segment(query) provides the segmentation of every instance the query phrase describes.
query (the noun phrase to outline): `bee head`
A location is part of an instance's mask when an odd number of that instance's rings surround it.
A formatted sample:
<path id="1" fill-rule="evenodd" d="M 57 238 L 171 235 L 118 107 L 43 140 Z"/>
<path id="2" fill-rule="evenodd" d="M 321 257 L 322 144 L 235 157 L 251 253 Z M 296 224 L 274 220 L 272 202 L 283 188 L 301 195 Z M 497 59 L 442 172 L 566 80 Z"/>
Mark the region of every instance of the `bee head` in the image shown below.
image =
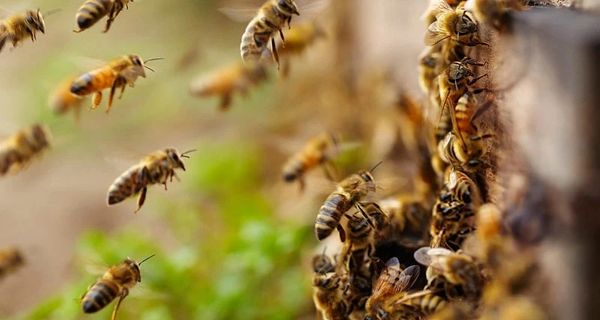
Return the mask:
<path id="1" fill-rule="evenodd" d="M 376 187 L 373 176 L 370 171 L 360 171 L 359 174 L 360 178 L 364 181 L 367 186 L 367 190 L 370 191 L 375 191 L 376 189 Z"/>
<path id="2" fill-rule="evenodd" d="M 185 166 L 181 159 L 177 150 L 173 148 L 169 148 L 165 150 L 165 151 L 169 160 L 170 161 L 174 168 L 180 168 L 185 171 Z"/>
<path id="3" fill-rule="evenodd" d="M 455 61 L 450 64 L 448 71 L 448 79 L 451 81 L 456 82 L 454 81 L 459 81 L 465 78 L 473 75 L 473 73 L 466 63 L 459 61 Z"/>
<path id="4" fill-rule="evenodd" d="M 322 288 L 326 290 L 334 290 L 338 288 L 339 286 L 339 282 L 340 278 L 339 277 L 336 273 L 332 272 L 329 273 L 316 275 L 313 280 L 313 284 L 315 287 Z"/>
<path id="5" fill-rule="evenodd" d="M 39 9 L 36 11 L 28 11 L 26 16 L 25 21 L 28 27 L 33 30 L 38 30 L 43 33 L 45 33 L 45 23 L 41 12 Z"/>
<path id="6" fill-rule="evenodd" d="M 299 15 L 298 11 L 297 6 L 294 0 L 277 0 L 277 4 L 280 9 L 286 13 L 290 15 L 294 14 Z"/>
<path id="7" fill-rule="evenodd" d="M 144 77 L 145 78 L 146 76 L 144 68 L 144 62 L 139 55 L 129 55 L 129 58 L 132 64 L 138 71 L 140 76 Z"/>
<path id="8" fill-rule="evenodd" d="M 476 33 L 478 30 L 478 25 L 475 20 L 471 18 L 467 11 L 463 11 L 463 15 L 462 13 L 461 18 L 457 23 L 456 28 L 458 35 L 464 35 Z"/>
<path id="9" fill-rule="evenodd" d="M 129 258 L 125 259 L 123 263 L 130 269 L 133 270 L 134 273 L 136 277 L 136 281 L 139 282 L 141 282 L 141 272 L 138 263 L 132 259 Z"/>

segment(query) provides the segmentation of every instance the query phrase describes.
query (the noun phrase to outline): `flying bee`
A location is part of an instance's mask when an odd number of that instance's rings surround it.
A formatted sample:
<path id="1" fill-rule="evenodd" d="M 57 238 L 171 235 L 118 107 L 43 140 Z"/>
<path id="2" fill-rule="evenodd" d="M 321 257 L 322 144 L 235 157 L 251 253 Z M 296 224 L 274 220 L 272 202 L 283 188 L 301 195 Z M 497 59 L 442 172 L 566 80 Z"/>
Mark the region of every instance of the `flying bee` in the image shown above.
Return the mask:
<path id="1" fill-rule="evenodd" d="M 370 171 L 361 171 L 351 175 L 338 183 L 336 190 L 329 195 L 319 210 L 315 224 L 315 234 L 318 240 L 323 240 L 332 233 L 334 229 L 337 229 L 343 243 L 345 240 L 345 233 L 343 227 L 339 224 L 344 213 L 354 206 L 360 207 L 359 201 L 365 197 L 370 193 L 376 191 L 376 184 L 371 173 L 380 163 L 373 167 Z M 365 213 L 365 218 L 372 224 L 369 217 Z"/>
<path id="2" fill-rule="evenodd" d="M 290 157 L 283 166 L 282 173 L 284 181 L 289 182 L 298 181 L 301 190 L 303 190 L 305 185 L 304 176 L 308 171 L 318 166 L 322 166 L 327 176 L 333 180 L 335 176 L 332 161 L 335 156 L 339 153 L 338 138 L 334 135 L 327 133 L 322 133 L 309 140 L 301 150 Z"/>
<path id="3" fill-rule="evenodd" d="M 96 108 L 100 105 L 102 98 L 102 91 L 110 87 L 110 92 L 108 104 L 106 111 L 107 114 L 111 110 L 114 95 L 117 89 L 121 89 L 119 98 L 121 98 L 127 85 L 133 88 L 135 80 L 140 76 L 145 78 L 146 74 L 144 68 L 155 71 L 146 65 L 147 62 L 161 59 L 163 58 L 155 58 L 144 61 L 137 55 L 127 55 L 116 59 L 103 67 L 91 71 L 80 76 L 73 81 L 70 89 L 72 93 L 78 96 L 83 96 L 93 94 L 92 101 L 92 109 Z"/>
<path id="4" fill-rule="evenodd" d="M 320 38 L 324 37 L 325 33 L 322 27 L 315 22 L 306 22 L 299 25 L 296 25 L 286 32 L 286 36 L 285 43 L 282 42 L 277 45 L 277 50 L 279 55 L 286 58 L 283 62 L 282 73 L 284 77 L 288 75 L 290 66 L 289 57 L 293 55 L 298 55 L 302 53 L 316 41 Z"/>
<path id="5" fill-rule="evenodd" d="M 460 45 L 467 46 L 474 46 L 484 44 L 479 38 L 479 27 L 477 21 L 470 12 L 461 7 L 453 8 L 444 0 L 437 0 L 430 11 L 435 13 L 435 20 L 429 26 L 426 33 L 425 40 L 426 45 L 431 46 L 435 45 L 443 41 L 448 40 Z"/>
<path id="6" fill-rule="evenodd" d="M 350 312 L 350 306 L 347 305 L 342 297 L 341 282 L 341 277 L 337 274 L 333 272 L 327 273 L 315 273 L 313 279 L 313 301 L 318 312 L 321 316 L 323 320 L 342 320 L 347 318 L 347 316 Z"/>
<path id="7" fill-rule="evenodd" d="M 55 90 L 52 94 L 49 99 L 49 104 L 52 110 L 57 114 L 63 114 L 72 110 L 77 120 L 80 118 L 80 114 L 82 103 L 82 97 L 76 95 L 71 92 L 71 85 L 74 79 L 74 77 L 61 83 Z"/>
<path id="8" fill-rule="evenodd" d="M 419 273 L 419 267 L 415 265 L 410 266 L 403 270 L 401 269 L 399 260 L 396 258 L 391 258 L 386 264 L 385 268 L 381 273 L 375 282 L 372 294 L 367 301 L 365 306 L 366 312 L 365 320 L 385 319 L 389 319 L 391 309 L 389 308 L 391 303 L 395 300 L 391 298 L 405 294 L 408 289 L 412 286 L 418 277 Z"/>
<path id="9" fill-rule="evenodd" d="M 442 277 L 444 281 L 440 282 L 445 288 L 445 292 L 458 292 L 461 297 L 454 297 L 454 294 L 449 295 L 449 298 L 462 298 L 470 300 L 480 298 L 483 287 L 483 281 L 480 268 L 476 261 L 470 256 L 465 254 L 453 252 L 445 248 L 434 248 L 424 247 L 414 252 L 414 257 L 416 261 L 428 267 L 426 275 L 429 282 L 428 286 L 432 286 L 432 280 Z M 457 290 L 451 286 L 459 286 L 461 290 Z"/>
<path id="10" fill-rule="evenodd" d="M 228 109 L 232 102 L 233 94 L 239 92 L 245 96 L 249 88 L 258 84 L 267 79 L 267 73 L 264 65 L 259 63 L 248 63 L 244 64 L 236 62 L 236 63 L 202 76 L 192 82 L 190 86 L 190 91 L 193 95 L 202 97 L 217 96 L 221 96 L 220 110 L 224 111 Z"/>
<path id="11" fill-rule="evenodd" d="M 298 9 L 294 0 L 267 0 L 260 8 L 254 18 L 250 21 L 242 35 L 240 49 L 242 58 L 244 62 L 251 61 L 258 61 L 266 51 L 270 40 L 271 44 L 271 51 L 276 62 L 279 64 L 279 58 L 273 35 L 278 32 L 282 40 L 285 41 L 283 34 L 282 29 L 286 23 L 290 25 L 293 15 L 299 15 Z"/>
<path id="12" fill-rule="evenodd" d="M 50 135 L 48 130 L 43 126 L 39 124 L 34 124 L 33 126 L 22 129 L 4 141 L 0 143 L 0 177 L 10 172 L 16 172 L 26 167 L 34 157 L 40 154 L 50 147 Z"/>
<path id="13" fill-rule="evenodd" d="M 102 309 L 112 302 L 115 298 L 119 298 L 112 313 L 111 320 L 115 320 L 117 312 L 121 303 L 127 296 L 130 290 L 139 282 L 141 282 L 141 276 L 140 265 L 144 262 L 153 257 L 152 255 L 138 262 L 128 258 L 119 264 L 111 267 L 106 271 L 102 277 L 93 284 L 81 298 L 81 304 L 84 313 L 93 313 Z"/>
<path id="14" fill-rule="evenodd" d="M 36 33 L 39 32 L 45 33 L 45 24 L 43 16 L 39 9 L 37 10 L 28 10 L 23 13 L 13 15 L 5 19 L 0 21 L 0 52 L 8 40 L 12 43 L 13 48 L 17 47 L 22 42 L 29 37 L 32 41 L 36 41 Z"/>
<path id="15" fill-rule="evenodd" d="M 24 260 L 23 256 L 19 250 L 12 247 L 0 249 L 0 278 L 15 270 L 24 264 Z"/>
<path id="16" fill-rule="evenodd" d="M 133 0 L 86 0 L 77 12 L 76 19 L 79 30 L 73 30 L 74 32 L 79 33 L 89 28 L 105 16 L 108 16 L 104 33 L 108 32 L 115 19 L 124 8 L 128 8 L 129 2 L 133 2 Z"/>
<path id="17" fill-rule="evenodd" d="M 131 167 L 117 178 L 109 188 L 107 199 L 108 205 L 113 205 L 122 201 L 129 197 L 138 194 L 138 204 L 137 209 L 133 212 L 138 212 L 144 203 L 148 186 L 154 184 L 163 184 L 166 191 L 167 189 L 167 180 L 172 181 L 173 176 L 178 179 L 174 169 L 181 169 L 185 172 L 185 167 L 182 158 L 190 158 L 187 154 L 196 150 L 189 150 L 179 155 L 177 150 L 173 148 L 167 148 L 167 149 L 155 151 L 147 156 L 139 163 Z"/>

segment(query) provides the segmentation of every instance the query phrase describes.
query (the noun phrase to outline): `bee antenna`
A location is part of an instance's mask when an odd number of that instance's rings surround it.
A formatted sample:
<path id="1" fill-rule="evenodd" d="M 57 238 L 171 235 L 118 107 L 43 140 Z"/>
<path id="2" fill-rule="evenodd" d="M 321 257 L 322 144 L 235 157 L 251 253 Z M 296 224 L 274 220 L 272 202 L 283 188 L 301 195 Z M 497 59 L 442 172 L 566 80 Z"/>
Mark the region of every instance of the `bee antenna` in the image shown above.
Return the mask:
<path id="1" fill-rule="evenodd" d="M 158 57 L 156 58 L 151 58 L 144 61 L 144 63 L 145 63 L 158 60 L 163 60 L 166 58 Z"/>
<path id="2" fill-rule="evenodd" d="M 381 161 L 374 165 L 374 166 L 368 171 L 372 173 L 377 167 L 383 163 L 383 160 L 381 160 Z"/>
<path id="3" fill-rule="evenodd" d="M 50 10 L 44 13 L 44 17 L 45 15 L 46 17 L 59 12 L 63 9 L 58 8 L 56 9 Z"/>
<path id="4" fill-rule="evenodd" d="M 146 65 L 144 65 L 145 68 L 153 72 L 155 72 L 155 70 L 151 68 Z"/>
<path id="5" fill-rule="evenodd" d="M 149 256 L 139 262 L 138 265 L 140 265 L 144 262 L 155 256 L 157 254 L 153 254 Z"/>
<path id="6" fill-rule="evenodd" d="M 191 158 L 186 154 L 192 153 L 198 150 L 194 149 L 191 149 L 191 150 L 186 151 L 181 154 L 180 157 L 185 158 Z"/>

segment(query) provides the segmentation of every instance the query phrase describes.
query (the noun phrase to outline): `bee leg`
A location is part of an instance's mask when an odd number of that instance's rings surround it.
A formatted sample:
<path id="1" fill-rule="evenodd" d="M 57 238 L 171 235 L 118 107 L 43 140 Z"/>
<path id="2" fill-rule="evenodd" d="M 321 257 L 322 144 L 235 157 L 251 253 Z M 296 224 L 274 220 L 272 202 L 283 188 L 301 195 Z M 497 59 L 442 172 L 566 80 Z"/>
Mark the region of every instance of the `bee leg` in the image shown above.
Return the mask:
<path id="1" fill-rule="evenodd" d="M 338 224 L 336 228 L 338 231 L 340 237 L 340 241 L 345 243 L 346 235 L 345 231 L 341 225 L 342 224 Z"/>
<path id="2" fill-rule="evenodd" d="M 282 29 L 278 29 L 279 34 L 282 40 L 282 45 L 284 48 L 285 44 L 285 39 L 283 34 Z"/>
<path id="3" fill-rule="evenodd" d="M 94 93 L 92 99 L 92 109 L 96 109 L 100 104 L 102 99 L 102 92 L 100 91 L 98 91 Z"/>
<path id="4" fill-rule="evenodd" d="M 124 84 L 121 86 L 121 90 L 120 94 L 118 98 L 121 99 L 123 95 L 126 88 L 126 84 Z"/>
<path id="5" fill-rule="evenodd" d="M 116 314 L 119 308 L 122 301 L 128 296 L 129 290 L 125 288 L 124 287 L 123 292 L 120 296 L 119 299 L 116 304 L 111 316 L 111 320 L 115 320 L 116 318 Z"/>
<path id="6" fill-rule="evenodd" d="M 125 79 L 119 76 L 114 81 L 110 91 L 109 98 L 108 107 L 107 105 L 106 113 L 109 113 L 110 109 L 111 109 L 114 97 L 115 92 L 118 87 L 122 85 L 125 86 L 126 82 Z"/>
<path id="7" fill-rule="evenodd" d="M 232 99 L 232 94 L 229 92 L 228 92 L 221 97 L 221 101 L 219 107 L 220 111 L 224 111 L 228 110 L 229 106 L 231 105 Z"/>
<path id="8" fill-rule="evenodd" d="M 360 211 L 363 216 L 367 221 L 370 226 L 375 230 L 376 229 L 375 226 L 368 215 L 364 210 L 362 206 L 363 205 L 358 202 L 355 203 L 356 208 Z"/>
<path id="9" fill-rule="evenodd" d="M 280 65 L 279 61 L 279 57 L 275 43 L 275 42 L 274 38 L 271 38 L 271 43 L 273 55 L 279 70 Z"/>
<path id="10" fill-rule="evenodd" d="M 105 30 L 103 30 L 103 34 L 104 33 L 108 32 L 115 18 L 118 13 L 116 13 L 118 9 L 117 8 L 118 4 L 117 6 L 116 2 L 112 2 L 114 3 L 112 7 L 111 6 L 111 11 L 109 12 L 108 19 L 106 23 Z"/>
<path id="11" fill-rule="evenodd" d="M 299 185 L 299 189 L 300 193 L 304 193 L 303 192 L 305 188 L 305 181 L 303 177 L 300 177 L 298 180 Z"/>
<path id="12" fill-rule="evenodd" d="M 147 187 L 143 187 L 138 197 L 138 205 L 134 213 L 136 213 L 140 210 L 143 205 L 145 201 L 147 191 Z"/>

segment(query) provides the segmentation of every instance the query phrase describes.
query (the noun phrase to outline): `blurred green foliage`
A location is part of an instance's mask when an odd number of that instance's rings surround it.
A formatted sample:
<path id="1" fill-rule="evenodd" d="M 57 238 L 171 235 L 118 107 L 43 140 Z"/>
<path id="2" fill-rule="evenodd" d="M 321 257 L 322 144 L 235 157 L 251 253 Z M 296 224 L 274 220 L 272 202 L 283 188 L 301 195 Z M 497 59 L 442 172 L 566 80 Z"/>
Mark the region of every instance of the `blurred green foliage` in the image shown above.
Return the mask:
<path id="1" fill-rule="evenodd" d="M 309 308 L 310 287 L 300 260 L 300 254 L 312 240 L 312 229 L 307 225 L 295 225 L 280 221 L 274 215 L 269 203 L 260 191 L 252 188 L 258 185 L 260 156 L 257 149 L 247 145 L 214 144 L 205 146 L 189 162 L 185 181 L 187 192 L 211 198 L 215 208 L 203 208 L 196 199 L 175 202 L 167 199 L 161 204 L 166 232 L 175 238 L 174 245 L 164 246 L 153 236 L 131 227 L 109 234 L 92 230 L 84 235 L 77 247 L 78 272 L 75 276 L 76 280 L 66 288 L 62 294 L 50 299 L 25 316 L 26 319 L 80 319 L 84 317 L 78 299 L 105 270 L 108 265 L 116 264 L 129 256 L 138 261 L 151 254 L 157 255 L 142 265 L 142 281 L 123 302 L 118 319 L 168 320 L 173 319 L 294 319 Z M 113 303 L 95 315 L 85 316 L 85 319 L 109 319 Z"/>

